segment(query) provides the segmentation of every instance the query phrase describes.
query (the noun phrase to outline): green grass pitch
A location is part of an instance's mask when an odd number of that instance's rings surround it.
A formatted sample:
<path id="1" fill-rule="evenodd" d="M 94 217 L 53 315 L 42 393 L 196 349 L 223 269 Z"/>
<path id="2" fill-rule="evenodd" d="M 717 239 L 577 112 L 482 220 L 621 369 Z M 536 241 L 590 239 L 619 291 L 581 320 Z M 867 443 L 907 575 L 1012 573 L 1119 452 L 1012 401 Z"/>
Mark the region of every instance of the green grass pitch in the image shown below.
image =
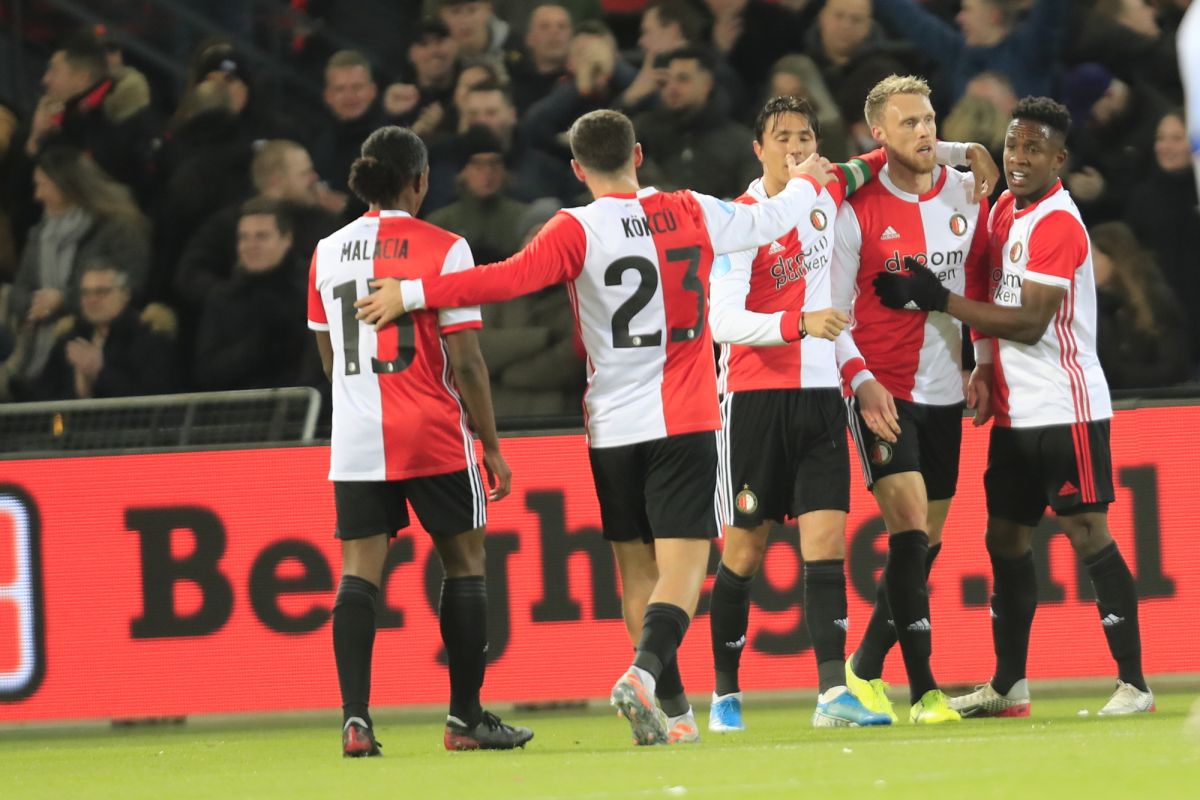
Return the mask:
<path id="1" fill-rule="evenodd" d="M 442 749 L 440 720 L 430 716 L 380 714 L 376 730 L 384 745 L 384 758 L 352 760 L 340 757 L 337 720 L 197 722 L 183 726 L 122 729 L 0 729 L 0 799 L 19 800 L 30 798 L 223 798 L 425 798 L 478 797 L 547 800 L 554 798 L 924 798 L 1072 799 L 1200 798 L 1200 705 L 1193 693 L 1163 693 L 1155 714 L 1117 720 L 1095 717 L 1104 696 L 1038 697 L 1035 688 L 1034 715 L 1028 719 L 982 720 L 925 728 L 902 723 L 890 729 L 814 730 L 809 725 L 810 704 L 749 698 L 745 715 L 751 729 L 740 735 L 708 734 L 699 745 L 634 749 L 625 721 L 601 712 L 507 712 L 504 718 L 535 727 L 536 737 L 524 752 L 447 753 Z M 701 725 L 706 725 L 706 709 L 697 709 Z"/>

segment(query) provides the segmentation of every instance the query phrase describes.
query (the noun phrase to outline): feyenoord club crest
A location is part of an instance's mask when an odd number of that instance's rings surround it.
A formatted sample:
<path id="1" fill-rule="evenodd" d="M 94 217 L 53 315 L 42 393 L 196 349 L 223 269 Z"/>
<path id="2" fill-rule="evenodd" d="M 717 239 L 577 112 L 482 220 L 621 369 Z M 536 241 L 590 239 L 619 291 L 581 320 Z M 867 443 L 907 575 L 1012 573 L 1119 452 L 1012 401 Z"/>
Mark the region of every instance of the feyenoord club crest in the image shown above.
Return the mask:
<path id="1" fill-rule="evenodd" d="M 1018 241 L 1014 243 L 1010 249 L 1009 254 L 1010 261 L 1014 263 L 1018 261 L 1021 257 L 1023 252 L 1023 246 L 1022 242 Z"/>
<path id="2" fill-rule="evenodd" d="M 869 456 L 871 463 L 880 466 L 888 464 L 893 459 L 893 449 L 889 442 L 878 440 L 872 446 L 869 452 Z"/>
<path id="3" fill-rule="evenodd" d="M 813 228 L 817 231 L 823 231 L 827 225 L 827 219 L 825 214 L 819 209 L 814 209 L 810 215 L 810 222 Z"/>
<path id="4" fill-rule="evenodd" d="M 968 226 L 967 220 L 962 214 L 956 213 L 950 218 L 949 225 L 951 231 L 957 236 L 963 236 L 967 232 Z"/>
<path id="5" fill-rule="evenodd" d="M 744 488 L 736 495 L 735 502 L 736 507 L 742 514 L 753 514 L 757 508 L 758 502 L 756 495 L 748 488 L 748 485 L 744 485 Z"/>

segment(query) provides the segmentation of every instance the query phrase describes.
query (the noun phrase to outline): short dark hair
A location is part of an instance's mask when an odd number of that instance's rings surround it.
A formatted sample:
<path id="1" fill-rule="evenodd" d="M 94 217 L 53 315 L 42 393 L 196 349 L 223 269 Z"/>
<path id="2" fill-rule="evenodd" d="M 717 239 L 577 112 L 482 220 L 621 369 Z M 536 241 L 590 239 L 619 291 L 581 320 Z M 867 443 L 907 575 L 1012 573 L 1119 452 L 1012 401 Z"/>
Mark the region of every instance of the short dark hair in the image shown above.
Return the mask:
<path id="1" fill-rule="evenodd" d="M 658 0 L 646 7 L 646 12 L 652 10 L 656 11 L 661 25 L 677 24 L 684 39 L 690 43 L 701 39 L 702 18 L 687 0 Z"/>
<path id="2" fill-rule="evenodd" d="M 293 223 L 292 219 L 281 202 L 272 198 L 259 196 L 246 201 L 240 208 L 239 219 L 251 216 L 258 216 L 262 215 L 274 217 L 279 231 L 281 235 L 291 235 L 293 230 Z"/>
<path id="3" fill-rule="evenodd" d="M 573 157 L 584 167 L 601 173 L 614 174 L 622 170 L 631 160 L 636 138 L 633 124 L 626 115 L 612 109 L 600 109 L 588 113 L 578 118 L 569 131 L 570 145 Z"/>
<path id="4" fill-rule="evenodd" d="M 816 138 L 820 138 L 820 123 L 814 105 L 807 99 L 789 95 L 772 97 L 762 108 L 756 118 L 754 126 L 755 138 L 761 144 L 764 140 L 764 135 L 769 121 L 773 121 L 777 126 L 779 117 L 788 113 L 803 115 L 806 119 Z"/>
<path id="5" fill-rule="evenodd" d="M 428 163 L 428 152 L 423 141 L 410 129 L 397 126 L 385 126 L 374 131 L 364 142 L 361 149 L 361 157 L 355 160 L 351 166 L 349 185 L 352 191 L 365 203 L 383 206 L 395 201 L 409 185 L 413 185 L 426 170 Z"/>
<path id="6" fill-rule="evenodd" d="M 1011 118 L 1028 120 L 1044 124 L 1065 139 L 1070 129 L 1072 121 L 1068 109 L 1063 105 L 1048 97 L 1042 96 L 1027 96 L 1019 101 L 1011 112 Z"/>
<path id="7" fill-rule="evenodd" d="M 86 71 L 97 82 L 108 75 L 108 68 L 105 50 L 100 44 L 95 37 L 87 34 L 78 34 L 66 40 L 59 49 L 64 54 L 64 58 L 73 69 Z"/>
<path id="8" fill-rule="evenodd" d="M 615 38 L 611 29 L 602 22 L 595 20 L 586 20 L 575 27 L 573 36 L 586 35 L 596 36 L 610 39 L 615 42 Z"/>
<path id="9" fill-rule="evenodd" d="M 511 91 L 508 86 L 499 80 L 486 80 L 467 88 L 465 95 L 480 92 L 499 92 L 502 96 L 509 106 L 514 106 L 514 102 Z"/>
<path id="10" fill-rule="evenodd" d="M 701 68 L 710 74 L 714 74 L 717 63 L 716 57 L 711 49 L 702 45 L 689 44 L 664 54 L 664 62 L 668 65 L 675 60 L 695 60 Z"/>

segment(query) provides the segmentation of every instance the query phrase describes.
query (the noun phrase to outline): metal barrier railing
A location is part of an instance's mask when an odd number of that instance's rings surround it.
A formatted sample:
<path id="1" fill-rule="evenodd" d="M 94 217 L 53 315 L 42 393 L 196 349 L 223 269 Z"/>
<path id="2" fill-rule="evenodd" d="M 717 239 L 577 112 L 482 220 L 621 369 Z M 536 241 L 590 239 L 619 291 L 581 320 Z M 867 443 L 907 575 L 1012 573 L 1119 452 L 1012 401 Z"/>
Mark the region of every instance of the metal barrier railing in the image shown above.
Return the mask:
<path id="1" fill-rule="evenodd" d="M 0 458 L 57 455 L 74 452 L 200 449 L 208 447 L 313 442 L 321 405 L 320 392 L 310 387 L 291 388 L 10 404 L 0 406 Z"/>

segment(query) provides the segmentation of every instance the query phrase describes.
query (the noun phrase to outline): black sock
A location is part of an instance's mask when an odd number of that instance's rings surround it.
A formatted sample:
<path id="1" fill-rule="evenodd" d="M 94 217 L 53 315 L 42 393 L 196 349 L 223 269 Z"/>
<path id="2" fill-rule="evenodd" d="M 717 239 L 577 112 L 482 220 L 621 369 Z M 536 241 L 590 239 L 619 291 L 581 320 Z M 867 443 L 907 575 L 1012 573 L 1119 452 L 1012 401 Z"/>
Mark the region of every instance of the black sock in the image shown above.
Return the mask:
<path id="1" fill-rule="evenodd" d="M 819 691 L 823 692 L 845 683 L 844 670 L 846 632 L 848 625 L 845 572 L 843 558 L 808 562 L 804 563 L 804 613 L 818 667 Z"/>
<path id="2" fill-rule="evenodd" d="M 716 678 L 715 693 L 722 696 L 740 691 L 738 675 L 741 655 L 746 642 L 750 601 L 750 592 L 753 576 L 743 577 L 733 572 L 722 562 L 718 567 L 710 601 L 710 619 L 711 637 Z"/>
<path id="3" fill-rule="evenodd" d="M 656 681 L 655 694 L 663 711 L 670 717 L 675 717 L 686 713 L 691 706 L 686 696 L 679 667 L 677 658 L 673 658 L 664 668 Z"/>
<path id="4" fill-rule="evenodd" d="M 991 561 L 994 583 L 991 605 L 993 641 L 996 658 L 996 668 L 992 683 L 993 688 L 1001 694 L 1007 693 L 1016 682 L 1026 677 L 1026 665 L 1031 628 L 1037 605 L 1036 571 L 1032 550 L 1016 558 L 1002 558 L 992 554 Z"/>
<path id="5" fill-rule="evenodd" d="M 892 619 L 891 609 L 888 603 L 885 577 L 881 576 L 877 589 L 876 602 L 853 665 L 855 673 L 858 677 L 868 680 L 880 677 L 887 654 L 898 641 Z M 942 546 L 940 542 L 929 546 L 925 561 L 926 577 L 927 581 Z"/>
<path id="6" fill-rule="evenodd" d="M 893 613 L 894 626 L 904 660 L 909 682 L 911 702 L 916 703 L 927 691 L 938 688 L 930 667 L 931 647 L 931 631 L 927 581 L 925 571 L 929 546 L 927 534 L 920 530 L 907 530 L 889 536 L 889 551 L 885 571 L 888 601 Z"/>
<path id="7" fill-rule="evenodd" d="M 361 717 L 370 727 L 371 719 L 368 711 L 371 677 L 371 666 L 376 627 L 376 602 L 379 588 L 363 578 L 345 574 L 341 579 L 332 613 L 332 629 L 335 660 L 343 705 L 343 724 L 352 717 Z"/>
<path id="8" fill-rule="evenodd" d="M 666 666 L 675 660 L 676 651 L 683 639 L 689 625 L 690 620 L 686 612 L 680 607 L 667 603 L 652 603 L 647 606 L 644 616 L 643 629 L 633 665 L 649 672 L 657 681 L 663 673 Z"/>
<path id="9" fill-rule="evenodd" d="M 485 580 L 483 575 L 443 579 L 439 612 L 441 636 L 447 652 L 451 693 L 449 714 L 461 720 L 469 727 L 476 725 L 483 716 L 479 696 L 486 668 L 487 652 L 487 596 Z"/>
<path id="10" fill-rule="evenodd" d="M 1118 666 L 1119 678 L 1143 691 L 1147 691 L 1141 663 L 1141 645 L 1138 615 L 1138 598 L 1133 577 L 1115 542 L 1084 561 L 1096 593 L 1099 612 L 1110 651 Z"/>

